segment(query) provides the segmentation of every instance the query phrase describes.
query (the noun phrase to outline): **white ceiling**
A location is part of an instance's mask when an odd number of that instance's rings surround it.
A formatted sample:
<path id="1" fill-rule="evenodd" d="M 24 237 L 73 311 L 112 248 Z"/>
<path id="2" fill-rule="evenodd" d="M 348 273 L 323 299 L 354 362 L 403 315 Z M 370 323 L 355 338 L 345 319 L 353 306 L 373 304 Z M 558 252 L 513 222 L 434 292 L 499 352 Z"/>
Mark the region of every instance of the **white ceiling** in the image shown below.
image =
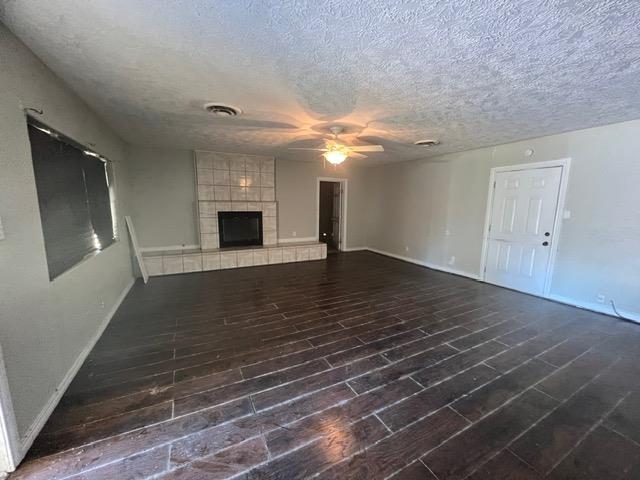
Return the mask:
<path id="1" fill-rule="evenodd" d="M 287 151 L 288 146 L 315 146 L 313 128 L 328 121 L 360 125 L 361 138 L 385 145 L 387 152 L 370 154 L 369 162 L 397 161 L 480 147 L 640 117 L 640 0 L 346 0 L 342 1 L 300 0 L 5 0 L 0 7 L 1 20 L 130 143 L 265 154 L 304 160 L 318 158 L 316 153 Z M 206 101 L 228 102 L 245 110 L 237 119 L 215 119 L 202 110 Z M 428 150 L 410 145 L 416 140 L 434 137 L 442 140 L 442 145 Z"/>

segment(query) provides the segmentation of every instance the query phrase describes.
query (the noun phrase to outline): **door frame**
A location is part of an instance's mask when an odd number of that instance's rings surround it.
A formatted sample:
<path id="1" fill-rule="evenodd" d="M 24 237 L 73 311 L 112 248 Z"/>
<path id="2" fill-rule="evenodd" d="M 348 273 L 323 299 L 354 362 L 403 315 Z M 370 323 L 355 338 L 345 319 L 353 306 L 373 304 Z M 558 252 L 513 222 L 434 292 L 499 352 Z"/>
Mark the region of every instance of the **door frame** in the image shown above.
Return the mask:
<path id="1" fill-rule="evenodd" d="M 1 345 L 0 348 L 0 475 L 5 472 L 11 472 L 15 470 L 25 454 L 18 432 L 16 420 L 10 393 Z"/>
<path id="2" fill-rule="evenodd" d="M 316 186 L 316 212 L 315 235 L 316 241 L 319 241 L 320 196 L 320 182 L 324 181 L 328 182 L 341 183 L 341 198 L 340 221 L 340 228 L 341 232 L 338 248 L 339 251 L 346 251 L 347 247 L 347 212 L 348 190 L 348 179 L 335 177 L 317 177 Z"/>
<path id="3" fill-rule="evenodd" d="M 491 168 L 488 186 L 487 204 L 483 234 L 483 239 L 481 255 L 480 276 L 480 280 L 487 283 L 486 278 L 486 271 L 488 251 L 489 235 L 489 226 L 491 225 L 494 196 L 495 177 L 497 173 L 524 170 L 531 170 L 545 168 L 562 167 L 557 207 L 554 218 L 553 231 L 553 239 L 545 276 L 542 297 L 548 297 L 549 296 L 561 231 L 563 215 L 569 176 L 571 161 L 571 157 L 554 160 L 537 162 L 525 163 L 514 165 Z"/>

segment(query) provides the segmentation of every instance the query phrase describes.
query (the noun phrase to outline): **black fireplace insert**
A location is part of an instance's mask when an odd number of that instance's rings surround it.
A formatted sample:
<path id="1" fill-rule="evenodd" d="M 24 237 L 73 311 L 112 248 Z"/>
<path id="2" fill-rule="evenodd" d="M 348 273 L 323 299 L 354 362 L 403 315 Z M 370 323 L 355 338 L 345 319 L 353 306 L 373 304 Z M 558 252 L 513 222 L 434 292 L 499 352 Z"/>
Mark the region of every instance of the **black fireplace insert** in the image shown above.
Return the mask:
<path id="1" fill-rule="evenodd" d="M 218 212 L 219 242 L 221 248 L 236 246 L 263 246 L 262 212 L 252 211 L 235 211 L 233 212 Z"/>

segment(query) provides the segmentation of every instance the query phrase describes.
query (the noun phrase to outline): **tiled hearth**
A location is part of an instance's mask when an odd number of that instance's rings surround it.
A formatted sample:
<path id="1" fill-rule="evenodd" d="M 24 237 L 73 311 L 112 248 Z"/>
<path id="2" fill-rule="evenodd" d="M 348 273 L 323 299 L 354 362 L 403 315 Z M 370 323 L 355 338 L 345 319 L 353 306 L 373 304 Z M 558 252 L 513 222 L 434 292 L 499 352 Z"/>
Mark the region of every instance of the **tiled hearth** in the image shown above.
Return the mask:
<path id="1" fill-rule="evenodd" d="M 316 243 L 306 243 L 294 244 L 288 243 L 259 247 L 203 250 L 197 249 L 178 251 L 174 250 L 162 252 L 148 252 L 144 254 L 144 261 L 148 274 L 152 276 L 245 267 L 296 262 L 325 259 L 327 254 L 326 244 Z"/>
<path id="2" fill-rule="evenodd" d="M 255 266 L 326 259 L 326 244 L 315 242 L 277 244 L 277 203 L 275 197 L 275 165 L 273 157 L 245 155 L 200 151 L 195 152 L 200 249 L 145 252 L 144 257 L 145 266 L 150 276 Z M 262 213 L 263 236 L 263 246 L 255 247 L 219 248 L 218 223 L 218 213 L 226 211 L 256 211 Z"/>

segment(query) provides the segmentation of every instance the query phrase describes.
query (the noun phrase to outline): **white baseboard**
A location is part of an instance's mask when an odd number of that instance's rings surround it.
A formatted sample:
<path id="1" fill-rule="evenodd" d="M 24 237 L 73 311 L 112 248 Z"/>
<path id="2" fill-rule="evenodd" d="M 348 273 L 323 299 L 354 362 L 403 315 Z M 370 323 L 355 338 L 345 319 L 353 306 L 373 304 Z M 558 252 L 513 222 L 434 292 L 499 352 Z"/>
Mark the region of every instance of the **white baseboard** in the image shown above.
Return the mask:
<path id="1" fill-rule="evenodd" d="M 610 305 L 606 304 L 593 303 L 585 302 L 568 297 L 552 294 L 546 296 L 540 295 L 540 298 L 545 298 L 560 303 L 579 308 L 616 317 L 618 316 Z M 480 276 L 475 274 L 440 266 L 406 257 L 389 252 L 369 247 L 366 249 L 373 252 L 433 269 L 466 277 L 476 280 L 481 280 Z M 620 315 L 629 320 L 640 323 L 640 314 L 618 308 Z"/>
<path id="2" fill-rule="evenodd" d="M 383 255 L 401 260 L 418 265 L 426 267 L 431 269 L 466 277 L 476 280 L 480 279 L 479 275 L 460 270 L 458 270 L 442 266 L 400 255 L 370 247 L 367 247 L 367 250 Z"/>
<path id="3" fill-rule="evenodd" d="M 171 246 L 151 247 L 139 247 L 140 252 L 147 252 L 168 251 L 176 251 L 198 249 L 200 248 L 200 245 L 169 245 Z"/>
<path id="4" fill-rule="evenodd" d="M 610 305 L 597 303 L 585 302 L 554 294 L 550 294 L 545 298 L 561 303 L 583 309 L 589 310 L 598 313 L 602 313 L 607 315 L 616 317 L 618 316 Z M 640 323 L 640 314 L 628 311 L 618 308 L 620 315 L 629 320 Z"/>
<path id="5" fill-rule="evenodd" d="M 360 251 L 369 250 L 368 247 L 364 246 L 361 246 L 357 247 L 348 247 L 341 251 L 347 252 L 349 252 Z"/>
<path id="6" fill-rule="evenodd" d="M 55 408 L 71 382 L 104 331 L 115 313 L 126 296 L 134 284 L 136 279 L 132 278 L 128 284 L 119 295 L 114 304 L 101 323 L 98 329 L 78 356 L 62 380 L 41 411 L 21 439 L 21 458 L 23 458 Z"/>
<path id="7" fill-rule="evenodd" d="M 289 243 L 304 242 L 308 242 L 317 241 L 317 239 L 314 235 L 313 237 L 300 237 L 282 238 L 278 238 L 278 243 Z"/>

